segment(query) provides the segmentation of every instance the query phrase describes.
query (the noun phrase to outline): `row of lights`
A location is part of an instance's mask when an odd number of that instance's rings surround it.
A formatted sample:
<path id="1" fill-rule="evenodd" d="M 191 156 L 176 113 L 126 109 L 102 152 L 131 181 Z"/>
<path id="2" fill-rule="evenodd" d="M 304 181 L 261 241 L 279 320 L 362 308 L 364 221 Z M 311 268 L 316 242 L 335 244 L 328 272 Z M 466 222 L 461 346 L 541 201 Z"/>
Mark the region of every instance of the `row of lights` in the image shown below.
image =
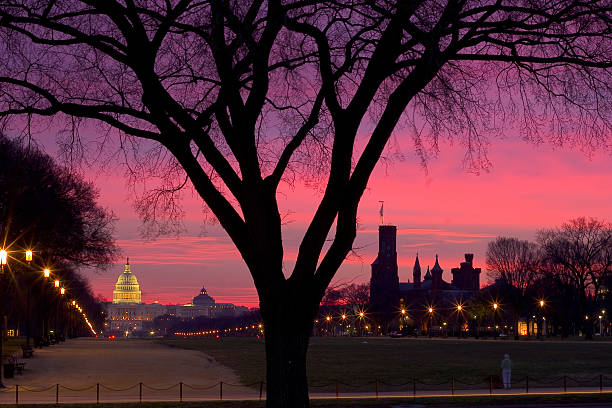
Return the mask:
<path id="1" fill-rule="evenodd" d="M 218 335 L 222 333 L 230 333 L 233 331 L 237 332 L 244 331 L 248 331 L 249 329 L 253 329 L 257 328 L 263 334 L 263 324 L 259 323 L 261 324 L 248 326 L 225 329 L 222 330 L 218 329 L 205 331 L 191 332 L 176 332 L 173 334 L 180 336 L 195 336 L 214 335 Z"/>
<path id="2" fill-rule="evenodd" d="M 92 325 L 88 319 L 82 308 L 77 304 L 75 300 L 72 300 L 71 305 L 77 309 L 81 313 L 83 317 L 85 322 L 88 326 L 94 335 L 97 335 Z M 0 273 L 3 273 L 4 268 L 8 262 L 8 252 L 4 249 L 0 249 Z M 33 259 L 33 252 L 30 248 L 25 251 L 25 262 L 30 266 Z M 62 286 L 60 286 L 60 282 L 57 278 L 54 281 L 54 286 L 60 293 L 63 297 L 66 293 L 66 289 Z M 45 279 L 51 278 L 51 270 L 48 268 L 44 268 L 42 272 Z"/>

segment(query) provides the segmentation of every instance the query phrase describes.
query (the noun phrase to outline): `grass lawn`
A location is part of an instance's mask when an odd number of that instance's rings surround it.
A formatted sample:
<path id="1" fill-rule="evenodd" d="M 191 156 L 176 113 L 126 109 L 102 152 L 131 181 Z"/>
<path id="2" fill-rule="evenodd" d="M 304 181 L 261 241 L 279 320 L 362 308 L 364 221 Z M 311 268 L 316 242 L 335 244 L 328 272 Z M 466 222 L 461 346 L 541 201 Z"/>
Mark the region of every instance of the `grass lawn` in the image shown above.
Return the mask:
<path id="1" fill-rule="evenodd" d="M 311 391 L 331 391 L 330 385 L 337 380 L 357 387 L 342 386 L 341 392 L 374 390 L 374 380 L 379 379 L 381 391 L 400 391 L 391 385 L 411 382 L 413 377 L 427 384 L 418 383 L 419 390 L 448 389 L 452 375 L 456 380 L 456 389 L 488 388 L 488 376 L 500 374 L 500 363 L 505 353 L 509 353 L 513 362 L 512 379 L 517 381 L 515 388 L 524 387 L 524 382 L 518 382 L 528 375 L 530 387 L 543 386 L 561 387 L 563 374 L 569 376 L 568 386 L 599 386 L 599 374 L 604 374 L 604 386 L 612 388 L 612 346 L 606 342 L 566 341 L 541 341 L 422 339 L 405 338 L 397 339 L 383 337 L 377 338 L 312 337 L 308 355 L 308 373 Z M 218 362 L 235 370 L 244 384 L 251 384 L 265 379 L 264 341 L 253 338 L 237 338 L 229 337 L 218 339 L 211 338 L 169 339 L 159 340 L 163 344 L 175 347 L 200 350 L 214 357 Z M 573 380 L 592 380 L 582 383 Z M 410 384 L 402 389 L 412 389 Z M 478 383 L 470 386 L 462 383 Z M 439 386 L 433 384 L 447 381 Z"/>

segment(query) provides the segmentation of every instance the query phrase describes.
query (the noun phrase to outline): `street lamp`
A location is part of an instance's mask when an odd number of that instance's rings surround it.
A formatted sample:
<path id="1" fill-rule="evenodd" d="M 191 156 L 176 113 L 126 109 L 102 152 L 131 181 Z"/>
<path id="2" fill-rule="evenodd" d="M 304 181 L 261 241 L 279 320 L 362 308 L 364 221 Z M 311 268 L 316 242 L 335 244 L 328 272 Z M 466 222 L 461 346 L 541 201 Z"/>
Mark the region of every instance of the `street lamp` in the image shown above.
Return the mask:
<path id="1" fill-rule="evenodd" d="M 4 324 L 4 311 L 2 306 L 4 302 L 0 302 L 0 389 L 5 388 L 4 384 L 2 382 L 3 373 L 2 371 L 4 366 L 1 361 L 3 353 L 3 349 L 4 329 L 5 331 Z M 7 260 L 8 256 L 6 249 L 0 249 L 0 280 L 4 274 L 4 266 L 7 265 Z"/>
<path id="2" fill-rule="evenodd" d="M 462 328 L 460 324 L 460 315 L 461 315 L 463 310 L 463 306 L 461 304 L 457 304 L 456 309 L 457 309 L 456 324 L 458 332 L 457 331 L 457 336 L 458 338 L 462 337 Z"/>
<path id="3" fill-rule="evenodd" d="M 537 337 L 538 339 L 542 339 L 543 319 L 543 308 L 545 303 L 544 300 L 539 300 L 540 312 L 540 318 L 538 322 L 538 328 Z"/>
<path id="4" fill-rule="evenodd" d="M 432 337 L 432 333 L 433 315 L 434 310 L 432 306 L 428 307 L 429 319 L 429 336 L 430 338 Z"/>
<path id="5" fill-rule="evenodd" d="M 496 339 L 498 334 L 497 331 L 496 318 L 496 314 L 499 306 L 497 302 L 494 302 L 492 306 L 494 311 L 494 317 L 493 321 L 494 331 L 494 339 Z"/>
<path id="6" fill-rule="evenodd" d="M 6 250 L 2 249 L 0 249 L 0 274 L 4 272 L 4 266 L 7 265 L 7 261 L 8 255 Z"/>
<path id="7" fill-rule="evenodd" d="M 60 282 L 59 280 L 55 280 L 54 283 L 55 288 L 59 288 L 60 286 Z"/>
<path id="8" fill-rule="evenodd" d="M 28 281 L 27 295 L 26 302 L 26 346 L 29 350 L 30 347 L 31 329 L 31 286 Z M 25 251 L 25 260 L 28 266 L 28 273 L 32 269 L 30 269 L 33 257 L 33 252 L 30 248 Z M 26 355 L 24 352 L 24 356 Z"/>
<path id="9" fill-rule="evenodd" d="M 45 278 L 49 278 L 50 276 L 50 269 L 47 268 L 43 270 L 43 274 Z"/>

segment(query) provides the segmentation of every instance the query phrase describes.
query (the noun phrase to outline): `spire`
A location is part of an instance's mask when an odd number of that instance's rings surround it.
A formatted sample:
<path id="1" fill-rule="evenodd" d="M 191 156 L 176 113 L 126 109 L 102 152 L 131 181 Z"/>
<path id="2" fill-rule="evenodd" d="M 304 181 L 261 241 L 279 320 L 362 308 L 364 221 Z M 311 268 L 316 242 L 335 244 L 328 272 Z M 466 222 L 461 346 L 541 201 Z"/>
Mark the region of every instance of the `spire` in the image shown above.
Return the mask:
<path id="1" fill-rule="evenodd" d="M 416 257 L 416 258 L 414 266 L 413 271 L 417 271 L 417 269 L 420 273 L 421 269 L 419 261 L 418 254 L 417 252 Z"/>
<path id="2" fill-rule="evenodd" d="M 129 256 L 128 256 L 126 261 L 126 265 L 129 265 Z"/>
<path id="3" fill-rule="evenodd" d="M 436 253 L 436 259 L 433 269 L 432 267 L 432 271 L 442 271 L 442 269 L 439 264 L 438 260 L 438 256 Z"/>
<path id="4" fill-rule="evenodd" d="M 380 204 L 381 202 L 380 213 L 380 225 L 384 225 L 384 201 L 379 201 Z"/>
<path id="5" fill-rule="evenodd" d="M 131 273 L 130 268 L 129 257 L 127 257 L 125 266 L 124 273 Z"/>
<path id="6" fill-rule="evenodd" d="M 427 267 L 427 271 L 425 275 L 424 280 L 429 280 L 431 279 L 431 275 L 429 267 L 429 264 Z"/>

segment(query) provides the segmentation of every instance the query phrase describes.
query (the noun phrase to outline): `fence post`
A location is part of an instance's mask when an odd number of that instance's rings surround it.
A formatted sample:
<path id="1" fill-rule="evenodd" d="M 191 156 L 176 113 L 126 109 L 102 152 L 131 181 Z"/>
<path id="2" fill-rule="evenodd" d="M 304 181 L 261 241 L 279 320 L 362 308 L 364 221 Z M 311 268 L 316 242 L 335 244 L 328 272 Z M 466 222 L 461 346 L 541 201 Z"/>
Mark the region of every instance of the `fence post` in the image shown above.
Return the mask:
<path id="1" fill-rule="evenodd" d="M 451 378 L 451 395 L 455 396 L 454 395 L 455 389 L 455 379 L 453 375 Z"/>
<path id="2" fill-rule="evenodd" d="M 142 388 L 143 384 L 141 381 L 139 384 L 139 402 L 142 403 Z"/>
<path id="3" fill-rule="evenodd" d="M 379 382 L 377 378 L 375 384 L 376 399 L 377 398 L 378 400 L 379 394 Z"/>
<path id="4" fill-rule="evenodd" d="M 179 384 L 179 402 L 183 403 L 183 384 L 181 381 Z"/>
<path id="5" fill-rule="evenodd" d="M 262 399 L 263 391 L 263 381 L 260 381 L 259 397 L 259 401 L 263 400 Z"/>
<path id="6" fill-rule="evenodd" d="M 224 399 L 223 398 L 223 383 L 221 380 L 220 385 L 220 400 Z"/>
<path id="7" fill-rule="evenodd" d="M 603 392 L 603 375 L 601 374 L 600 373 L 599 377 L 600 393 Z"/>
<path id="8" fill-rule="evenodd" d="M 19 403 L 19 395 L 18 393 L 19 385 L 16 385 L 15 388 L 16 393 L 15 396 L 15 402 L 17 406 Z"/>
<path id="9" fill-rule="evenodd" d="M 567 393 L 567 377 L 565 374 L 563 377 L 563 385 L 564 393 Z"/>
<path id="10" fill-rule="evenodd" d="M 529 392 L 529 379 L 527 375 L 526 377 L 526 394 L 530 393 Z"/>
<path id="11" fill-rule="evenodd" d="M 59 384 L 56 384 L 56 405 L 60 404 L 59 403 Z"/>
<path id="12" fill-rule="evenodd" d="M 489 387 L 490 395 L 492 395 L 493 381 L 493 376 L 491 375 L 489 379 Z"/>
<path id="13" fill-rule="evenodd" d="M 337 379 L 335 381 L 335 387 L 336 399 L 340 398 L 339 397 L 339 383 Z"/>

